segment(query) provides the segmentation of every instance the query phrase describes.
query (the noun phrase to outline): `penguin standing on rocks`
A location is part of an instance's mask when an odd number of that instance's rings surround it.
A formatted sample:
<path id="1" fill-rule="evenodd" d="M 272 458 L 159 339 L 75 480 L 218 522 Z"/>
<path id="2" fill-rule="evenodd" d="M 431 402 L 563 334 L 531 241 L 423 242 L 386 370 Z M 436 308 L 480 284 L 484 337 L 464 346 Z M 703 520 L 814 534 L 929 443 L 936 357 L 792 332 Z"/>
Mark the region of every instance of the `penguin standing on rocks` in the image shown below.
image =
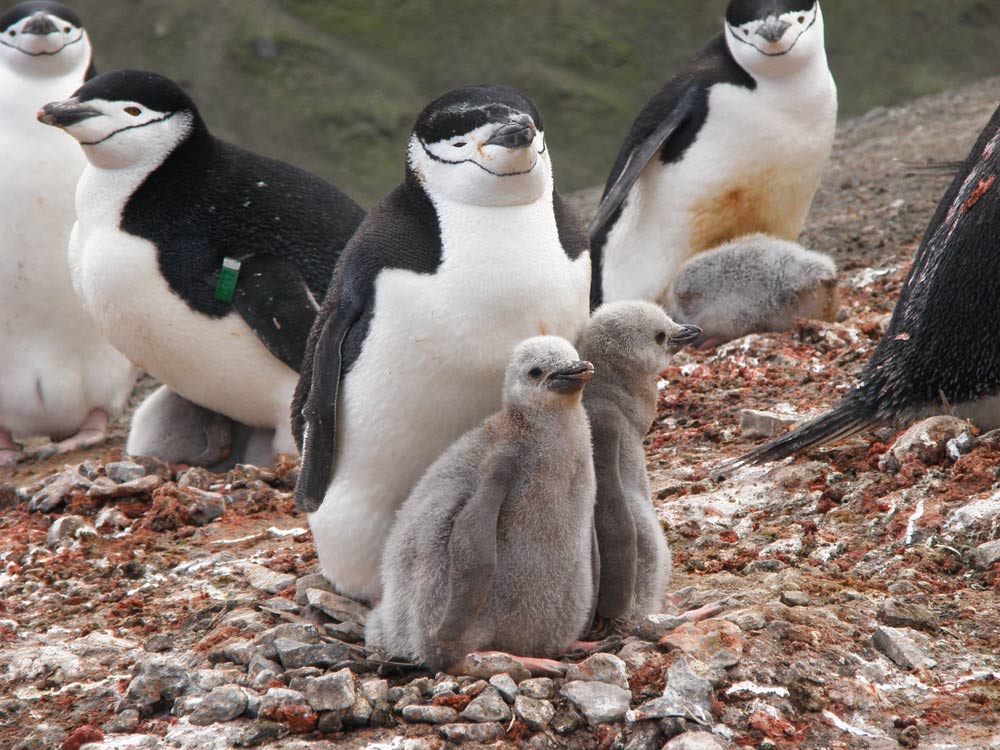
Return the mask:
<path id="1" fill-rule="evenodd" d="M 27 2 L 15 6 L 0 16 L 0 152 L 3 156 L 0 184 L 0 353 L 0 466 L 12 464 L 25 456 L 13 437 L 72 436 L 42 449 L 44 453 L 62 453 L 100 443 L 105 437 L 109 421 L 123 410 L 135 378 L 135 368 L 103 338 L 74 295 L 66 255 L 74 214 L 74 191 L 86 161 L 76 145 L 35 121 L 37 109 L 51 99 L 65 97 L 80 86 L 93 71 L 91 45 L 81 19 L 71 10 L 54 2 Z"/>
<path id="2" fill-rule="evenodd" d="M 622 146 L 590 229 L 594 265 L 593 303 L 637 298 L 660 302 L 683 263 L 692 256 L 743 235 L 758 232 L 793 241 L 799 236 L 832 147 L 837 109 L 836 88 L 826 60 L 822 14 L 818 0 L 730 0 L 723 30 L 641 110 Z"/>
<path id="3" fill-rule="evenodd" d="M 994 114 L 934 214 L 917 251 L 886 332 L 853 387 L 833 410 L 785 435 L 715 469 L 713 477 L 721 480 L 742 466 L 776 460 L 851 436 L 876 426 L 917 419 L 944 411 L 976 423 L 983 431 L 1000 427 L 1000 338 L 1000 307 L 995 303 L 1000 285 L 1000 254 L 996 253 L 1000 216 L 1000 108 Z"/>
<path id="4" fill-rule="evenodd" d="M 529 669 L 542 670 L 556 666 L 543 657 L 553 657 L 570 646 L 585 631 L 592 613 L 596 551 L 592 526 L 595 488 L 588 419 L 581 402 L 582 390 L 595 371 L 567 341 L 554 337 L 535 337 L 520 344 L 512 355 L 503 387 L 503 409 L 456 441 L 429 469 L 403 504 L 388 540 L 382 566 L 383 598 L 367 621 L 366 644 L 388 654 L 415 659 L 434 670 L 459 668 L 466 654 L 483 649 L 497 649 L 515 654 Z"/>
<path id="5" fill-rule="evenodd" d="M 303 456 L 296 492 L 297 507 L 311 513 L 309 518 L 322 571 L 342 593 L 367 599 L 379 595 L 378 565 L 396 511 L 427 467 L 459 436 L 500 407 L 501 386 L 510 352 L 521 341 L 542 331 L 574 341 L 588 321 L 590 266 L 587 237 L 576 216 L 553 187 L 552 169 L 539 114 L 533 103 L 516 90 L 484 84 L 453 90 L 431 103 L 418 118 L 409 144 L 405 181 L 374 208 L 344 252 L 312 333 L 293 409 L 293 423 Z"/>
<path id="6" fill-rule="evenodd" d="M 89 162 L 77 187 L 77 221 L 69 244 L 74 286 L 104 335 L 132 361 L 184 399 L 250 427 L 273 432 L 272 452 L 294 452 L 288 414 L 309 330 L 332 273 L 335 259 L 363 217 L 363 211 L 341 192 L 316 177 L 287 164 L 253 154 L 212 137 L 189 96 L 174 82 L 153 73 L 122 69 L 95 77 L 68 99 L 46 105 L 38 116 L 43 123 L 62 128 L 79 142 Z M 142 425 L 141 415 L 132 430 L 156 437 L 156 426 Z M 164 424 L 165 435 L 150 443 L 170 444 L 171 424 Z M 129 451 L 145 452 L 130 439 Z"/>
<path id="7" fill-rule="evenodd" d="M 742 237 L 693 257 L 682 266 L 667 295 L 665 307 L 675 319 L 688 321 L 704 330 L 697 343 L 703 349 L 753 333 L 786 331 L 792 328 L 797 317 L 834 322 L 840 309 L 836 263 L 827 255 L 806 249 L 795 243 L 759 234 Z"/>
<path id="8" fill-rule="evenodd" d="M 668 366 L 670 354 L 702 334 L 697 326 L 675 324 L 655 303 L 637 302 L 608 303 L 596 310 L 581 342 L 581 355 L 593 363 L 598 376 L 584 394 L 584 403 L 591 425 L 597 488 L 595 524 L 600 560 L 600 582 L 596 613 L 603 619 L 634 621 L 643 616 L 662 611 L 666 587 L 670 578 L 671 554 L 652 502 L 643 441 L 655 417 L 658 397 L 657 377 Z"/>

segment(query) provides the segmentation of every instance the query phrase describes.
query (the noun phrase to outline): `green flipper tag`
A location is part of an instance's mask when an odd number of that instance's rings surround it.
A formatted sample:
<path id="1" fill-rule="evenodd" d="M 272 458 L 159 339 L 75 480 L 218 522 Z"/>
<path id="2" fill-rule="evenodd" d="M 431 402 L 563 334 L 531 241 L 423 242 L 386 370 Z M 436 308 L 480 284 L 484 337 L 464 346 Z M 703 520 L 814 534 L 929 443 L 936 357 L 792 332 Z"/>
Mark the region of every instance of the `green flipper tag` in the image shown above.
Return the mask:
<path id="1" fill-rule="evenodd" d="M 218 301 L 226 303 L 230 303 L 233 298 L 241 266 L 241 261 L 230 257 L 226 257 L 223 262 L 215 295 Z"/>

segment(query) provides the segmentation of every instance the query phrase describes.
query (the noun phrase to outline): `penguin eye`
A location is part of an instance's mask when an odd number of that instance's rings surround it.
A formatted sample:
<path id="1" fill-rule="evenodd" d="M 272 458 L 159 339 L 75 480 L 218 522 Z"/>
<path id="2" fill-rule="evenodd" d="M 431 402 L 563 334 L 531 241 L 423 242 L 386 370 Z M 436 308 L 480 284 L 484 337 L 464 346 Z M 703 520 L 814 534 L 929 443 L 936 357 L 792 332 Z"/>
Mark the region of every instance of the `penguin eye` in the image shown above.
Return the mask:
<path id="1" fill-rule="evenodd" d="M 64 27 L 63 31 L 68 34 L 69 33 L 72 31 L 71 27 L 67 26 L 68 27 Z"/>
<path id="2" fill-rule="evenodd" d="M 666 332 L 660 331 L 655 336 L 656 343 L 661 345 L 665 342 L 666 338 Z"/>
<path id="3" fill-rule="evenodd" d="M 8 33 L 10 37 L 14 37 L 18 34 L 17 33 L 15 30 L 11 29 Z"/>
<path id="4" fill-rule="evenodd" d="M 796 19 L 799 24 L 802 24 L 806 21 L 805 16 L 800 16 Z"/>
<path id="5" fill-rule="evenodd" d="M 539 378 L 542 374 L 542 369 L 538 367 L 534 367 L 528 372 L 529 376 L 535 379 Z"/>
<path id="6" fill-rule="evenodd" d="M 125 107 L 124 111 L 131 116 L 135 117 L 139 116 L 142 112 L 140 108 L 133 106 Z"/>

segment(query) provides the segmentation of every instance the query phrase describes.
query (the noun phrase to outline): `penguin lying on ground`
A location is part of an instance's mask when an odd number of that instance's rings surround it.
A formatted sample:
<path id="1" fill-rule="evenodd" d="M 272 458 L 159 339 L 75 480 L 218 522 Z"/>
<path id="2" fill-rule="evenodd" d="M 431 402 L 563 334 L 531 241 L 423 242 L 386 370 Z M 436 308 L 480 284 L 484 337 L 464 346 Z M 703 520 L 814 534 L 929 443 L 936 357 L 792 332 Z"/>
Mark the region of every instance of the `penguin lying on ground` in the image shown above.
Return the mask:
<path id="1" fill-rule="evenodd" d="M 588 320 L 590 271 L 587 238 L 576 216 L 554 189 L 550 159 L 537 108 L 519 92 L 499 86 L 474 86 L 453 90 L 431 103 L 418 118 L 409 145 L 405 182 L 374 207 L 343 254 L 321 312 L 313 328 L 293 409 L 293 422 L 303 455 L 295 502 L 309 517 L 322 571 L 342 593 L 362 598 L 379 596 L 378 562 L 397 510 L 427 467 L 459 436 L 497 409 L 508 356 L 517 343 L 542 331 L 574 341 Z"/>
<path id="2" fill-rule="evenodd" d="M 295 167 L 244 151 L 212 137 L 189 96 L 174 82 L 152 73 L 124 69 L 95 77 L 67 100 L 45 105 L 38 119 L 65 130 L 80 143 L 89 162 L 77 189 L 77 219 L 69 246 L 74 286 L 101 330 L 120 351 L 175 393 L 198 405 L 254 428 L 273 431 L 272 452 L 295 452 L 289 425 L 289 408 L 308 334 L 340 251 L 364 216 L 361 208 L 334 187 Z M 128 449 L 139 452 L 172 442 L 173 425 L 144 425 L 141 412 L 132 429 L 149 437 L 142 446 L 131 440 Z"/>
<path id="3" fill-rule="evenodd" d="M 845 439 L 880 424 L 914 420 L 943 410 L 974 421 L 986 431 L 1000 426 L 1000 337 L 1000 307 L 995 303 L 1000 287 L 1000 254 L 996 251 L 1000 218 L 1000 112 L 998 108 L 936 210 L 917 251 L 886 332 L 853 387 L 833 410 L 785 435 L 717 468 L 712 477 L 720 480 L 742 466 L 780 459 L 810 448 Z"/>
<path id="4" fill-rule="evenodd" d="M 0 467 L 19 461 L 24 455 L 12 436 L 73 436 L 42 450 L 46 453 L 66 452 L 102 442 L 110 420 L 122 412 L 135 378 L 135 368 L 103 338 L 74 295 L 65 251 L 74 219 L 73 201 L 76 183 L 87 162 L 76 145 L 35 121 L 35 113 L 45 102 L 71 94 L 93 72 L 91 43 L 79 17 L 72 10 L 52 2 L 23 2 L 0 15 L 0 152 L 4 161 L 0 176 L 0 363 Z"/>
<path id="5" fill-rule="evenodd" d="M 704 333 L 697 343 L 704 349 L 751 333 L 787 331 L 793 327 L 796 317 L 834 321 L 839 311 L 839 298 L 835 263 L 829 256 L 802 248 L 799 244 L 759 234 L 755 234 L 734 240 L 720 247 L 695 256 L 683 265 L 666 298 L 666 307 L 675 319 L 687 321 L 702 328 Z"/>
<path id="6" fill-rule="evenodd" d="M 644 302 L 620 302 L 606 304 L 596 310 L 581 342 L 581 356 L 593 363 L 598 376 L 584 394 L 584 404 L 590 421 L 597 486 L 595 521 L 600 560 L 600 580 L 597 613 L 601 618 L 633 620 L 662 610 L 666 586 L 670 578 L 671 557 L 664 534 L 652 504 L 643 440 L 655 418 L 658 396 L 657 377 L 668 366 L 670 354 L 700 335 L 701 330 L 695 326 L 675 324 L 658 305 Z"/>
<path id="7" fill-rule="evenodd" d="M 594 275 L 592 298 L 594 306 L 603 301 L 638 298 L 659 302 L 686 259 L 741 235 L 759 232 L 794 241 L 800 233 L 831 150 L 837 113 L 836 87 L 827 65 L 821 9 L 817 0 L 731 0 L 723 33 L 713 38 L 701 52 L 646 105 L 633 124 L 608 179 L 602 201 L 590 226 Z"/>
<path id="8" fill-rule="evenodd" d="M 513 352 L 503 386 L 503 409 L 460 438 L 432 465 L 403 504 L 388 540 L 382 566 L 383 598 L 367 621 L 366 644 L 388 654 L 417 660 L 434 670 L 457 670 L 468 653 L 483 649 L 498 649 L 518 655 L 529 669 L 544 670 L 555 663 L 530 657 L 556 656 L 582 635 L 592 614 L 596 554 L 593 524 L 595 483 L 588 422 L 581 400 L 583 388 L 595 372 L 566 341 L 554 337 L 538 337 L 525 341 Z"/>

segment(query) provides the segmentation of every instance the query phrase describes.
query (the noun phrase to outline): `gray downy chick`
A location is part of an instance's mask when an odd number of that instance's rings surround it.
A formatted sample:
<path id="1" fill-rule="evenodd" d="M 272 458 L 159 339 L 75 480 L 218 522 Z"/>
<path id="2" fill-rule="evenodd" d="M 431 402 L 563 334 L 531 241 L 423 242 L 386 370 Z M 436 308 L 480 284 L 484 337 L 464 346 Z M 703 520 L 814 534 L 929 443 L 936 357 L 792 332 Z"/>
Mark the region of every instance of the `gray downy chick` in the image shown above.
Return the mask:
<path id="1" fill-rule="evenodd" d="M 665 300 L 665 306 L 672 316 L 699 326 L 705 331 L 698 345 L 705 348 L 753 333 L 786 331 L 792 328 L 796 318 L 804 318 L 835 321 L 839 310 L 839 298 L 835 263 L 829 256 L 803 248 L 798 244 L 762 234 L 750 234 L 696 256 L 685 263 Z"/>
<path id="2" fill-rule="evenodd" d="M 526 340 L 515 349 L 506 370 L 502 409 L 456 441 L 427 471 L 402 506 L 387 542 L 381 568 L 383 597 L 367 622 L 367 644 L 393 656 L 410 658 L 434 669 L 459 669 L 467 653 L 488 648 L 528 656 L 555 656 L 579 638 L 587 627 L 593 610 L 596 551 L 592 525 L 595 490 L 589 425 L 580 397 L 594 370 L 565 339 L 547 336 Z M 547 659 L 521 658 L 530 669 Z"/>
<path id="3" fill-rule="evenodd" d="M 598 377 L 584 395 L 584 403 L 591 425 L 597 486 L 595 524 L 600 556 L 600 578 L 597 612 L 604 620 L 631 620 L 662 610 L 664 593 L 670 578 L 671 555 L 652 503 L 643 440 L 656 416 L 658 374 L 668 366 L 670 354 L 702 334 L 697 326 L 675 324 L 659 306 L 644 301 L 608 303 L 596 310 L 582 340 L 581 353 L 594 364 Z"/>

